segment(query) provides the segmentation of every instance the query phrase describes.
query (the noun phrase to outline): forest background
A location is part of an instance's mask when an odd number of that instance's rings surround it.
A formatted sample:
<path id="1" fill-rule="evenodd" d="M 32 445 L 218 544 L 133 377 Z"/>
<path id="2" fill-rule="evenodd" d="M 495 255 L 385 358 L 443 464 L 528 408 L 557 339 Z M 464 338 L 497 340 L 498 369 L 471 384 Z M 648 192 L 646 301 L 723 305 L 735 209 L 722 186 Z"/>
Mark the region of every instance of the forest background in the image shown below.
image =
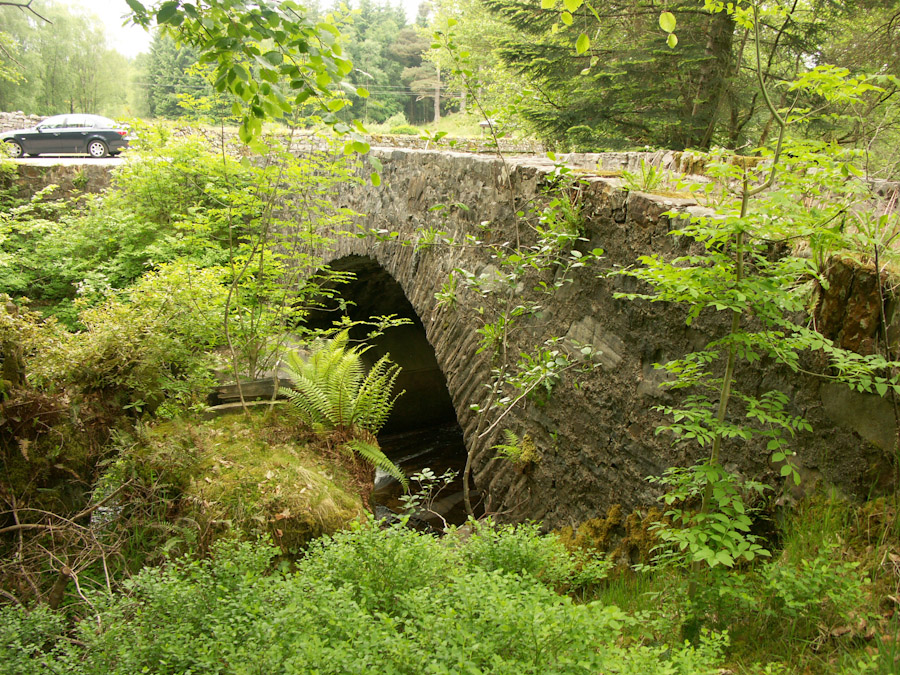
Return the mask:
<path id="1" fill-rule="evenodd" d="M 461 120 L 451 131 L 478 133 L 478 121 L 488 115 L 499 123 L 504 134 L 537 137 L 552 149 L 588 151 L 654 147 L 670 149 L 723 147 L 744 152 L 765 144 L 774 134 L 771 118 L 758 90 L 750 31 L 724 12 L 710 16 L 699 2 L 607 2 L 599 14 L 583 5 L 571 13 L 549 1 L 528 3 L 511 0 L 439 0 L 421 3 L 412 23 L 400 4 L 362 0 L 348 4 L 313 4 L 313 15 L 332 22 L 340 31 L 339 44 L 354 67 L 342 83 L 329 85 L 347 98 L 338 115 L 343 121 L 360 120 L 375 131 L 417 133 L 407 125 L 434 125 L 449 114 Z M 119 118 L 214 119 L 227 122 L 230 109 L 217 95 L 193 48 L 156 32 L 148 52 L 129 59 L 110 47 L 101 19 L 58 2 L 35 0 L 33 5 L 47 21 L 13 6 L 0 6 L 0 110 L 43 115 L 88 111 Z M 781 3 L 791 20 L 762 20 L 760 57 L 764 83 L 776 91 L 775 105 L 795 107 L 794 134 L 850 146 L 864 144 L 878 165 L 888 163 L 900 126 L 896 77 L 900 70 L 900 3 L 871 0 L 793 0 Z M 801 95 L 783 85 L 822 64 L 831 64 L 833 77 L 864 72 L 877 87 L 866 94 L 866 107 L 844 108 L 830 100 L 829 115 L 817 115 L 823 98 Z M 679 44 L 673 49 L 660 40 L 659 14 L 664 8 L 677 14 Z M 455 52 L 433 40 L 435 32 L 451 36 Z M 453 113 L 471 113 L 467 123 Z"/>

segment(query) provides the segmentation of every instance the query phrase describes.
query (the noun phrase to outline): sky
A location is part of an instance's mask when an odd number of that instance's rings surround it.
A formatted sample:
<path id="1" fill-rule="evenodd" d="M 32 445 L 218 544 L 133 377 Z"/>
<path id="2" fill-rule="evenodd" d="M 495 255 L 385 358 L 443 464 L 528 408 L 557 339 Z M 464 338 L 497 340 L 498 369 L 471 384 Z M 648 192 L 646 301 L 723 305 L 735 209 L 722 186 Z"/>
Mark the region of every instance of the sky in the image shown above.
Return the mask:
<path id="1" fill-rule="evenodd" d="M 130 12 L 126 0 L 61 0 L 57 4 L 66 5 L 74 9 L 81 8 L 90 14 L 94 14 L 102 20 L 105 26 L 108 43 L 110 47 L 129 57 L 135 57 L 138 53 L 148 51 L 151 39 L 150 34 L 139 27 L 133 25 L 123 26 L 123 16 Z"/>
<path id="2" fill-rule="evenodd" d="M 67 5 L 73 8 L 79 7 L 101 18 L 106 28 L 109 46 L 130 58 L 140 53 L 149 51 L 151 38 L 150 34 L 139 27 L 133 25 L 123 26 L 123 16 L 127 14 L 129 10 L 126 0 L 58 0 L 59 4 Z M 398 3 L 402 5 L 406 12 L 409 21 L 412 22 L 415 18 L 420 0 L 391 0 L 392 4 Z"/>

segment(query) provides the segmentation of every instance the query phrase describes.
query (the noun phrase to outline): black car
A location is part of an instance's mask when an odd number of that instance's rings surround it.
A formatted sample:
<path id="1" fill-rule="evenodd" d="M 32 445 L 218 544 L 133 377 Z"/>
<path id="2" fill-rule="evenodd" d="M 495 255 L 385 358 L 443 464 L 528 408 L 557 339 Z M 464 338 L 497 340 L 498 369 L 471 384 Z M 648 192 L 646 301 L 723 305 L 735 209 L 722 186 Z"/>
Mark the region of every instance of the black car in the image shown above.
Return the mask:
<path id="1" fill-rule="evenodd" d="M 10 145 L 14 158 L 24 155 L 35 156 L 46 153 L 68 153 L 87 154 L 95 158 L 101 158 L 110 155 L 116 155 L 128 146 L 128 130 L 110 119 L 96 115 L 82 114 L 66 114 L 48 118 L 33 128 L 11 131 L 0 134 L 0 139 Z"/>

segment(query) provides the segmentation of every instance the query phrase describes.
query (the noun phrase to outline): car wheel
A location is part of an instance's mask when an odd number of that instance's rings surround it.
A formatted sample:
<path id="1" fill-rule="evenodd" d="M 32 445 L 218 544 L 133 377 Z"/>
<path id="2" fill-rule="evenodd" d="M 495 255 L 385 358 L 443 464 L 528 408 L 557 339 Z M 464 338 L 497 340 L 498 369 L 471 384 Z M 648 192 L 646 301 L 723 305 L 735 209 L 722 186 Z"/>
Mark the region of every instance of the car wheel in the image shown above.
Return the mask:
<path id="1" fill-rule="evenodd" d="M 17 158 L 21 157 L 23 154 L 23 147 L 19 142 L 15 141 L 6 141 L 10 148 L 10 153 L 12 157 Z"/>
<path id="2" fill-rule="evenodd" d="M 87 151 L 90 156 L 94 158 L 103 158 L 107 156 L 108 152 L 107 144 L 100 140 L 92 140 L 87 147 Z"/>

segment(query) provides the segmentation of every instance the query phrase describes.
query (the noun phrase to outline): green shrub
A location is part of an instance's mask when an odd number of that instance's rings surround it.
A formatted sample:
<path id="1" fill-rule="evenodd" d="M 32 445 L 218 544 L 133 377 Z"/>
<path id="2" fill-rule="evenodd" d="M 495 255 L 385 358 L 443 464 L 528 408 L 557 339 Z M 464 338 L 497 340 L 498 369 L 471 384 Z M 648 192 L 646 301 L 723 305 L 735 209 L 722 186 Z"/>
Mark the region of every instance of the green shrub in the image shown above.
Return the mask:
<path id="1" fill-rule="evenodd" d="M 48 672 L 41 662 L 48 644 L 52 644 L 64 634 L 65 618 L 63 614 L 51 610 L 45 606 L 39 605 L 28 611 L 24 607 L 0 606 L 0 675 L 22 675 L 43 674 Z"/>
<path id="2" fill-rule="evenodd" d="M 198 135 L 179 139 L 171 139 L 163 145 L 151 147 L 118 168 L 115 175 L 113 189 L 106 200 L 107 208 L 133 214 L 142 220 L 158 224 L 175 224 L 187 220 L 196 213 L 219 208 L 222 204 L 221 198 L 225 194 L 244 191 L 251 195 L 256 187 L 253 170 L 222 154 L 206 139 Z M 223 246 L 227 241 L 227 231 L 223 229 L 208 233 Z"/>
<path id="3" fill-rule="evenodd" d="M 836 626 L 859 618 L 860 609 L 866 606 L 866 589 L 870 582 L 858 572 L 859 563 L 837 560 L 835 547 L 830 547 L 811 559 L 800 560 L 797 565 L 785 564 L 778 561 L 766 566 L 761 572 L 761 597 L 768 599 L 764 606 L 765 615 L 773 621 L 780 623 L 786 621 L 799 622 L 813 631 L 819 625 Z"/>
<path id="4" fill-rule="evenodd" d="M 220 284 L 221 271 L 214 268 L 200 269 L 180 260 L 149 274 L 130 290 L 112 295 L 100 305 L 83 311 L 79 318 L 87 329 L 79 333 L 70 333 L 60 330 L 37 346 L 31 369 L 32 382 L 40 386 L 71 386 L 86 392 L 104 392 L 118 399 L 121 405 L 139 410 L 166 402 L 170 409 L 204 403 L 207 390 L 212 382 L 208 349 L 218 344 L 226 289 Z"/>
<path id="5" fill-rule="evenodd" d="M 409 124 L 401 124 L 389 128 L 389 133 L 397 135 L 413 135 L 417 136 L 420 132 L 418 128 Z"/>
<path id="6" fill-rule="evenodd" d="M 355 523 L 350 531 L 339 533 L 313 542 L 306 557 L 300 567 L 301 574 L 308 579 L 337 588 L 346 588 L 352 598 L 366 611 L 396 614 L 402 610 L 397 603 L 410 592 L 439 587 L 450 582 L 455 568 L 453 556 L 436 538 L 397 526 L 382 531 L 373 520 L 363 524 Z"/>
<path id="7" fill-rule="evenodd" d="M 470 521 L 471 535 L 464 548 L 464 558 L 469 565 L 491 572 L 496 571 L 530 576 L 553 587 L 563 585 L 576 571 L 576 561 L 555 534 L 541 535 L 539 525 L 532 523 L 504 526 L 496 525 L 489 519 L 481 522 Z"/>
<path id="8" fill-rule="evenodd" d="M 39 660 L 49 672 L 121 674 L 148 673 L 275 673 L 366 674 L 377 672 L 417 675 L 462 673 L 537 674 L 701 675 L 714 672 L 726 642 L 722 636 L 705 635 L 696 647 L 668 643 L 628 643 L 622 633 L 637 622 L 615 607 L 595 603 L 577 604 L 527 575 L 520 576 L 461 565 L 457 552 L 430 536 L 395 528 L 382 530 L 372 521 L 350 533 L 340 534 L 313 547 L 295 573 L 271 569 L 276 550 L 266 543 L 221 543 L 205 561 L 182 559 L 162 569 L 145 569 L 130 582 L 128 596 L 91 599 L 99 615 L 78 624 L 76 641 L 56 643 L 39 657 L 33 653 L 16 664 L 25 672 Z"/>
<path id="9" fill-rule="evenodd" d="M 398 111 L 386 119 L 383 124 L 389 128 L 404 125 L 409 125 L 409 122 L 406 116 L 402 111 Z"/>

